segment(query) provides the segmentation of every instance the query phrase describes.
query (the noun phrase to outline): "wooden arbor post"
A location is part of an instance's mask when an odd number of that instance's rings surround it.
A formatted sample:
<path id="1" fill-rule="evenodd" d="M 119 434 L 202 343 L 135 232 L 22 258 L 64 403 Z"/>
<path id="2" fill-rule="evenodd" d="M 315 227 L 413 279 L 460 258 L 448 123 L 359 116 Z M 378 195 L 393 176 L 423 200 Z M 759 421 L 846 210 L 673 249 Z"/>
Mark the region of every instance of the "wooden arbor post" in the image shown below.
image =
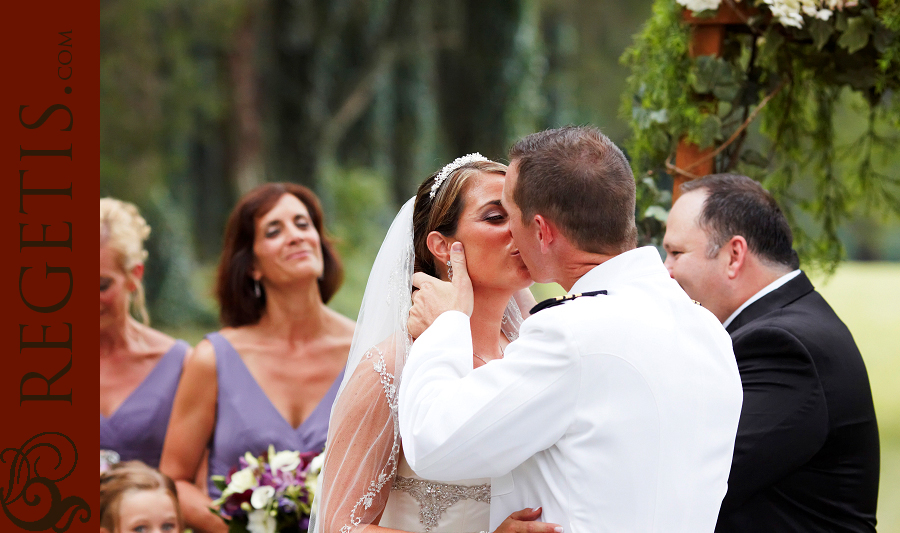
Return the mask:
<path id="1" fill-rule="evenodd" d="M 720 56 L 727 25 L 746 25 L 749 13 L 743 5 L 738 6 L 733 2 L 724 0 L 714 17 L 696 17 L 690 10 L 685 10 L 683 19 L 691 25 L 691 32 L 688 52 L 691 58 L 707 55 L 716 57 Z M 680 185 L 692 179 L 691 175 L 698 177 L 713 173 L 715 169 L 715 158 L 711 157 L 714 147 L 702 148 L 683 139 L 678 144 L 675 159 L 675 167 L 683 172 L 673 171 L 673 184 L 672 199 L 673 203 L 680 195 Z"/>

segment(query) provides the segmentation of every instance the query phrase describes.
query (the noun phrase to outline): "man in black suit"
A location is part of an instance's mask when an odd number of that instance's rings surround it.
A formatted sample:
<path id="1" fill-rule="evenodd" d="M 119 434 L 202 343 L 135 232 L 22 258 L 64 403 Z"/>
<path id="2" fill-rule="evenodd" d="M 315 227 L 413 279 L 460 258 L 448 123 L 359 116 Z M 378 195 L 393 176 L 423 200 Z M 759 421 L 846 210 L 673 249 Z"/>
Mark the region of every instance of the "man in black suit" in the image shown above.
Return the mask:
<path id="1" fill-rule="evenodd" d="M 849 331 L 799 268 L 789 225 L 774 199 L 756 182 L 744 176 L 721 174 L 686 183 L 669 215 L 664 243 L 667 268 L 690 296 L 715 314 L 731 335 L 744 390 L 744 398 L 727 493 L 723 501 L 716 529 L 719 533 L 824 532 L 874 532 L 879 474 L 879 446 L 877 424 L 865 365 Z"/>

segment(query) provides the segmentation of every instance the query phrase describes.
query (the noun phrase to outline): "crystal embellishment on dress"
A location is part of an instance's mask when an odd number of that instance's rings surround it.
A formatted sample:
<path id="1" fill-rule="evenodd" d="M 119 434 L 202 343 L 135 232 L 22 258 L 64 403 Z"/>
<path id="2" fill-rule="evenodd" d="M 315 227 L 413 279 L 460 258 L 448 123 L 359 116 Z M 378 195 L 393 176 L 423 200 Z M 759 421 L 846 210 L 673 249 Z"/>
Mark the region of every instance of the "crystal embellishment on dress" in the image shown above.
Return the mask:
<path id="1" fill-rule="evenodd" d="M 379 374 L 384 394 L 391 411 L 391 417 L 393 422 L 394 436 L 390 457 L 378 476 L 377 480 L 372 481 L 366 493 L 353 507 L 350 514 L 350 524 L 345 524 L 341 529 L 341 533 L 350 533 L 352 527 L 361 526 L 362 518 L 356 515 L 361 505 L 363 509 L 369 509 L 374 502 L 375 496 L 389 479 L 393 477 L 397 470 L 397 458 L 400 450 L 399 431 L 397 416 L 397 388 L 394 377 L 388 370 L 382 350 L 377 347 L 372 347 L 363 355 L 367 359 L 372 360 L 373 370 Z"/>
<path id="2" fill-rule="evenodd" d="M 490 483 L 472 486 L 448 484 L 416 478 L 407 478 L 398 475 L 395 480 L 392 489 L 404 491 L 408 493 L 418 502 L 420 510 L 420 521 L 425 527 L 424 531 L 428 532 L 437 525 L 442 514 L 452 505 L 462 500 L 467 499 L 490 504 L 491 494 L 491 488 Z"/>

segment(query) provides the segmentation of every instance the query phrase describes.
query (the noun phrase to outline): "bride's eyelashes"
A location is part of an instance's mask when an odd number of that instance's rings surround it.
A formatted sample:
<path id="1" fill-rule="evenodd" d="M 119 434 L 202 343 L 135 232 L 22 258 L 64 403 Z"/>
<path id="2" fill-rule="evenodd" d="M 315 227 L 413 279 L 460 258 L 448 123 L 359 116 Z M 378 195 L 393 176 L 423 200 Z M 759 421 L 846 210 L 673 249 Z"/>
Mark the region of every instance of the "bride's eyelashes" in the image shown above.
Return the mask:
<path id="1" fill-rule="evenodd" d="M 492 223 L 499 223 L 507 221 L 508 216 L 507 212 L 501 208 L 495 206 L 491 206 L 493 207 L 484 211 L 482 215 L 482 220 Z"/>

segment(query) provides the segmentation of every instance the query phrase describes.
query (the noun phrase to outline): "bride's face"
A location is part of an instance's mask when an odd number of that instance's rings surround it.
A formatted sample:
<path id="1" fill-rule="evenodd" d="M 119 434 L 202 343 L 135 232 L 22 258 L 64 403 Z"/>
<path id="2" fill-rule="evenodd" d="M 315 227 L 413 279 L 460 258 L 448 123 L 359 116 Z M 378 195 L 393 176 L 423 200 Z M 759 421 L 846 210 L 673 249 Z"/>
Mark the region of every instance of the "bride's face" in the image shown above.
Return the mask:
<path id="1" fill-rule="evenodd" d="M 504 175 L 482 172 L 470 178 L 463 194 L 464 208 L 460 217 L 455 238 L 463 244 L 466 256 L 467 269 L 474 287 L 486 287 L 508 289 L 514 291 L 529 286 L 531 282 L 530 275 L 521 258 L 518 249 L 513 242 L 509 226 L 510 216 L 500 202 L 504 183 Z"/>

